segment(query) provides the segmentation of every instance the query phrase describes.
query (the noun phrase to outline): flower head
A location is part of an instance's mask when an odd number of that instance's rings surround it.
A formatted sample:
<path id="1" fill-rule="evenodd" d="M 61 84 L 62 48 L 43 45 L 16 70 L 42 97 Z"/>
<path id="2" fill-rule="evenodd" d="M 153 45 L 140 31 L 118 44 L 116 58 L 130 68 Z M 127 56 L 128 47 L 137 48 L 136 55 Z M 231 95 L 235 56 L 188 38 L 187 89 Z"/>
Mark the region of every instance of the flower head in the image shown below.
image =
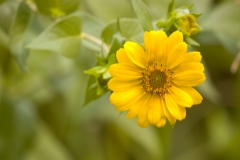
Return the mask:
<path id="1" fill-rule="evenodd" d="M 201 60 L 201 56 L 199 52 L 190 52 L 186 53 L 187 49 L 187 44 L 183 40 L 183 36 L 181 32 L 177 31 L 167 37 L 164 31 L 151 31 L 144 33 L 144 48 L 134 42 L 125 42 L 124 47 L 118 50 L 116 56 L 119 63 L 110 66 L 109 71 L 113 77 L 108 83 L 108 86 L 113 92 L 110 98 L 110 102 L 115 105 L 117 110 L 122 111 L 128 111 L 127 118 L 138 117 L 138 125 L 145 128 L 151 124 L 160 127 L 164 126 L 167 119 L 172 125 L 178 120 L 183 120 L 186 115 L 186 107 L 191 107 L 192 105 L 201 103 L 203 97 L 192 87 L 198 85 L 205 80 L 204 67 L 200 62 Z"/>

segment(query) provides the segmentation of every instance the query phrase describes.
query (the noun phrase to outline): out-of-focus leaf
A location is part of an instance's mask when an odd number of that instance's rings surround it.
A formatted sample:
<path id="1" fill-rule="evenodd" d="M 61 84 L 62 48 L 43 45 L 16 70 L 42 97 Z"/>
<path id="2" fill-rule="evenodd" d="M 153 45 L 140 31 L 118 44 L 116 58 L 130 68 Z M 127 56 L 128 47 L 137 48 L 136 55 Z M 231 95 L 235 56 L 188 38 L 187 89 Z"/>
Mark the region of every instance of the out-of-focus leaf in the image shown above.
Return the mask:
<path id="1" fill-rule="evenodd" d="M 9 37 L 0 27 L 0 68 L 4 69 L 3 70 L 4 72 L 7 67 L 8 65 L 9 67 L 9 61 L 10 53 L 8 45 Z M 0 81 L 0 85 L 1 87 L 1 82 Z M 1 78 L 1 73 L 0 76 Z M 1 91 L 1 88 L 0 89 Z"/>
<path id="2" fill-rule="evenodd" d="M 8 44 L 9 38 L 7 34 L 0 28 L 0 54 L 2 52 L 8 48 Z"/>
<path id="3" fill-rule="evenodd" d="M 240 26 L 240 20 L 239 22 L 240 16 L 240 6 L 238 5 L 233 1 L 226 1 L 220 5 L 210 12 L 203 24 L 203 28 L 206 30 L 210 30 L 215 33 L 216 33 L 216 35 L 222 43 L 228 50 L 234 54 L 237 54 L 239 49 L 237 47 L 237 42 L 240 38 L 240 34 L 239 30 Z"/>
<path id="4" fill-rule="evenodd" d="M 38 135 L 36 139 L 35 138 L 35 143 L 32 149 L 30 150 L 32 151 L 27 153 L 29 154 L 26 154 L 26 160 L 69 160 L 71 159 L 71 156 L 68 151 L 63 144 L 59 143 L 59 141 L 57 138 L 48 127 L 44 123 L 40 122 L 39 122 L 35 124 L 38 126 L 37 129 Z M 51 153 L 48 152 L 51 151 Z"/>
<path id="5" fill-rule="evenodd" d="M 50 26 L 43 32 L 35 40 L 30 43 L 27 47 L 28 48 L 36 50 L 46 50 L 61 53 L 66 56 L 71 58 L 76 57 L 79 49 L 80 38 L 81 26 L 81 18 L 75 15 L 71 15 L 55 23 Z"/>
<path id="6" fill-rule="evenodd" d="M 16 58 L 22 70 L 27 71 L 26 61 L 28 54 L 28 50 L 24 48 L 25 46 L 25 44 L 29 43 L 29 40 L 30 28 L 33 24 L 33 17 L 34 17 L 32 12 L 28 5 L 27 5 L 25 1 L 22 1 L 19 6 L 16 17 L 10 32 L 10 48 L 12 53 Z"/>
<path id="7" fill-rule="evenodd" d="M 8 98 L 6 93 L 9 93 L 5 91 L 4 94 L 0 95 L 0 143 L 0 159 L 23 159 L 23 157 L 26 151 L 30 148 L 33 143 L 33 139 L 35 134 L 34 124 L 35 120 L 34 113 L 32 109 L 33 107 L 31 104 L 24 101 L 16 103 L 11 102 L 11 99 Z"/>
<path id="8" fill-rule="evenodd" d="M 124 18 L 119 20 L 119 24 L 121 32 L 121 36 L 122 36 L 128 40 L 138 40 L 141 35 L 142 37 L 142 33 L 143 31 L 137 20 L 133 19 L 126 19 Z M 116 21 L 111 23 L 105 27 L 102 33 L 102 38 L 104 41 L 106 43 L 110 45 L 112 42 L 114 38 L 114 35 L 117 31 L 117 23 Z"/>
<path id="9" fill-rule="evenodd" d="M 141 25 L 144 30 L 145 31 L 149 31 L 153 30 L 152 22 L 152 18 L 148 8 L 142 1 L 143 0 L 131 0 L 132 2 L 133 7 L 139 21 Z"/>
<path id="10" fill-rule="evenodd" d="M 86 5 L 87 5 L 87 9 L 91 11 L 94 15 L 102 20 L 109 21 L 117 18 L 118 17 L 132 17 L 133 13 L 134 13 L 132 9 L 131 4 L 129 0 L 123 0 L 119 1 L 113 0 L 89 0 L 85 1 Z"/>
<path id="11" fill-rule="evenodd" d="M 167 14 L 167 18 L 170 18 L 171 17 L 171 13 L 174 11 L 175 5 L 175 0 L 172 0 L 169 5 L 168 8 Z"/>
<path id="12" fill-rule="evenodd" d="M 4 31 L 5 31 L 8 35 L 12 24 L 13 19 L 15 18 L 15 14 L 18 8 L 19 3 L 15 1 L 11 1 L 7 0 L 9 1 L 4 1 L 0 6 L 0 26 L 3 30 Z"/>
<path id="13" fill-rule="evenodd" d="M 79 15 L 81 17 L 82 23 L 82 32 L 89 34 L 98 38 L 101 38 L 101 31 L 102 31 L 104 27 L 104 23 L 98 19 L 97 19 L 94 17 L 84 12 L 77 12 L 76 15 Z"/>
<path id="14" fill-rule="evenodd" d="M 50 16 L 54 18 L 60 17 L 68 14 L 74 11 L 78 8 L 79 4 L 80 1 L 78 0 L 35 0 L 38 10 L 42 13 L 46 15 Z"/>
<path id="15" fill-rule="evenodd" d="M 119 36 L 115 36 L 111 46 L 110 50 L 108 54 L 108 59 L 112 54 L 116 55 L 116 52 L 121 48 L 122 48 L 125 41 L 125 39 L 123 39 L 123 38 Z"/>

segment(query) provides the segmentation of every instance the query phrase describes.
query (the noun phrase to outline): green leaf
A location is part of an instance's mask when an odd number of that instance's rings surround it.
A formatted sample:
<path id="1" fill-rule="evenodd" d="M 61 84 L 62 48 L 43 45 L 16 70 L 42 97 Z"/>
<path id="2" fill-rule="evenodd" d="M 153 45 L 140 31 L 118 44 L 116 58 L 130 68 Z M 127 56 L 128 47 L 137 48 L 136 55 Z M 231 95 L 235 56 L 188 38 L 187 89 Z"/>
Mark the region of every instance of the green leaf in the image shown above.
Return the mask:
<path id="1" fill-rule="evenodd" d="M 115 36 L 111 46 L 110 50 L 108 54 L 108 59 L 113 53 L 115 55 L 118 50 L 123 47 L 123 45 L 125 41 L 125 39 L 119 36 Z"/>
<path id="2" fill-rule="evenodd" d="M 94 16 L 95 14 L 97 18 L 105 21 L 108 22 L 112 20 L 114 20 L 118 17 L 132 17 L 134 13 L 132 8 L 131 3 L 129 0 L 122 0 L 118 1 L 114 0 L 88 0 L 84 1 L 84 3 L 86 5 L 86 9 L 90 11 Z"/>
<path id="3" fill-rule="evenodd" d="M 98 66 L 102 66 L 106 65 L 106 61 L 102 54 L 100 53 L 101 54 L 96 54 L 96 58 L 97 62 L 96 65 Z"/>
<path id="4" fill-rule="evenodd" d="M 145 31 L 149 31 L 153 30 L 152 22 L 152 18 L 148 8 L 142 1 L 143 0 L 131 0 L 132 2 L 133 7 L 139 21 L 141 25 L 144 30 Z"/>
<path id="5" fill-rule="evenodd" d="M 88 70 L 85 70 L 84 73 L 87 74 L 95 76 L 97 78 L 99 78 L 101 75 L 102 74 L 107 70 L 107 67 L 103 66 L 98 66 L 94 67 Z"/>
<path id="6" fill-rule="evenodd" d="M 75 15 L 71 15 L 61 20 L 56 22 L 50 26 L 38 37 L 26 47 L 36 50 L 44 50 L 51 51 L 59 53 L 61 53 L 67 57 L 73 58 L 77 56 L 79 49 L 80 38 L 81 28 L 81 18 Z"/>
<path id="7" fill-rule="evenodd" d="M 99 98 L 105 93 L 108 91 L 105 85 L 105 88 L 104 85 L 101 83 L 105 82 L 100 78 L 97 78 L 93 76 L 90 76 L 89 78 L 87 87 L 85 96 L 84 105 L 85 106 L 89 103 Z M 105 84 L 106 86 L 106 81 Z"/>
<path id="8" fill-rule="evenodd" d="M 123 18 L 119 20 L 119 24 L 121 32 L 121 36 L 125 38 L 127 39 L 125 40 L 133 40 L 137 41 L 142 40 L 142 31 L 143 31 L 137 20 L 128 18 Z M 117 32 L 117 22 L 115 21 L 110 23 L 104 28 L 104 29 L 102 32 L 102 38 L 104 42 L 110 45 L 111 45 L 113 41 L 115 36 L 114 36 Z"/>
<path id="9" fill-rule="evenodd" d="M 0 5 L 0 26 L 3 30 L 4 31 L 5 31 L 8 35 L 13 24 L 14 18 L 15 20 L 17 9 L 18 11 L 19 3 L 15 1 L 6 1 L 4 2 Z"/>
<path id="10" fill-rule="evenodd" d="M 16 16 L 15 21 L 14 19 L 13 25 L 10 31 L 10 49 L 12 53 L 16 58 L 22 70 L 27 71 L 26 61 L 28 54 L 28 50 L 23 47 L 28 43 L 29 43 L 29 36 L 30 32 L 29 32 L 32 25 L 34 25 L 33 22 L 34 16 L 31 10 L 28 6 L 25 1 L 22 1 L 19 6 Z"/>
<path id="11" fill-rule="evenodd" d="M 82 21 L 82 32 L 89 34 L 100 39 L 101 37 L 101 31 L 102 31 L 104 27 L 104 23 L 98 19 L 95 18 L 95 17 L 88 14 L 84 12 L 79 12 L 75 13 L 75 15 L 80 16 Z"/>
<path id="12" fill-rule="evenodd" d="M 5 47 L 3 48 L 7 48 L 9 39 L 8 35 L 0 28 L 0 46 Z"/>
<path id="13" fill-rule="evenodd" d="M 113 55 L 109 56 L 108 61 L 108 66 L 112 65 L 113 64 L 117 63 L 116 56 L 116 54 L 111 54 Z"/>
<path id="14" fill-rule="evenodd" d="M 31 148 L 29 147 L 33 144 L 36 133 L 35 130 L 35 122 L 36 122 L 34 109 L 34 105 L 33 105 L 24 100 L 17 103 L 14 103 L 12 97 L 8 96 L 7 96 L 9 92 L 5 89 L 4 94 L 0 95 L 0 139 L 2 140 L 1 144 L 0 153 L 0 158 L 3 159 L 22 159 L 22 154 L 27 150 Z M 9 154 L 10 153 L 13 155 L 9 156 Z"/>
<path id="15" fill-rule="evenodd" d="M 175 6 L 175 0 L 172 0 L 169 5 L 168 7 L 167 16 L 168 20 L 172 15 L 173 10 L 174 12 Z"/>
<path id="16" fill-rule="evenodd" d="M 169 19 L 168 19 L 166 27 L 166 29 L 170 29 L 174 23 L 174 21 L 177 19 L 175 18 L 177 17 L 173 16 Z"/>
<path id="17" fill-rule="evenodd" d="M 102 96 L 104 94 L 108 91 L 107 86 L 107 82 L 109 82 L 105 80 L 101 77 L 100 76 L 97 80 L 98 87 L 97 88 L 97 94 L 98 96 Z"/>
<path id="18" fill-rule="evenodd" d="M 79 4 L 79 0 L 35 0 L 37 7 L 39 11 L 40 12 L 46 15 L 50 16 L 54 18 L 60 17 L 68 14 L 74 11 L 78 8 Z"/>
<path id="19" fill-rule="evenodd" d="M 10 53 L 8 45 L 9 38 L 8 35 L 7 36 L 5 32 L 4 34 L 4 30 L 3 32 L 1 28 L 0 29 L 0 68 L 4 69 L 2 70 L 5 71 L 4 68 L 7 68 L 8 64 L 9 66 L 9 62 L 8 60 L 10 56 Z M 0 81 L 0 87 L 1 85 L 1 79 Z"/>

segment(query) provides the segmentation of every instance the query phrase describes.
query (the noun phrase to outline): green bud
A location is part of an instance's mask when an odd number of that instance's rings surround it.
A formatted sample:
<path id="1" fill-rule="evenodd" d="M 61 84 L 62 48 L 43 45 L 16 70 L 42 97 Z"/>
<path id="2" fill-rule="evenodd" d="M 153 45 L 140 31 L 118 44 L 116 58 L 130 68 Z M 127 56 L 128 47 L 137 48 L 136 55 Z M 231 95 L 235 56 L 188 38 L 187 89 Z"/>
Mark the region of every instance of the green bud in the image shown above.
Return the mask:
<path id="1" fill-rule="evenodd" d="M 200 31 L 200 27 L 198 25 L 196 21 L 196 18 L 191 14 L 187 14 L 185 15 L 180 17 L 175 20 L 174 25 L 175 26 L 177 30 L 179 30 L 186 36 L 190 36 L 194 34 L 195 34 Z"/>

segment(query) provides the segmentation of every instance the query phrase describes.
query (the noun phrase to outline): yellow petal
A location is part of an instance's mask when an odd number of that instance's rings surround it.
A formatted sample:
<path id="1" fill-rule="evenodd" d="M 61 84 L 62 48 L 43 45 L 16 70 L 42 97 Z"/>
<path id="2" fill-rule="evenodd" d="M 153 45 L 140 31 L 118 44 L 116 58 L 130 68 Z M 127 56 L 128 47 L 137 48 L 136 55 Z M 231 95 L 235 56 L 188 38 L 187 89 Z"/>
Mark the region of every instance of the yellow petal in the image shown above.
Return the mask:
<path id="1" fill-rule="evenodd" d="M 178 43 L 183 42 L 183 36 L 181 32 L 177 31 L 173 32 L 169 37 L 169 48 L 172 48 L 178 44 Z"/>
<path id="2" fill-rule="evenodd" d="M 191 87 L 180 87 L 185 91 L 192 97 L 193 103 L 194 104 L 200 104 L 202 102 L 203 98 L 202 97 L 197 90 Z"/>
<path id="3" fill-rule="evenodd" d="M 119 64 L 114 64 L 110 66 L 108 71 L 109 71 L 112 76 L 120 80 L 130 81 L 133 80 L 139 80 L 141 77 L 142 79 L 141 70 L 139 70 L 135 69 L 128 65 L 117 63 Z"/>
<path id="4" fill-rule="evenodd" d="M 166 118 L 161 118 L 159 122 L 156 126 L 160 128 L 161 127 L 163 127 L 166 123 Z"/>
<path id="5" fill-rule="evenodd" d="M 153 94 L 155 95 L 152 95 L 149 101 L 148 106 L 148 119 L 151 124 L 156 125 L 158 124 L 161 118 L 162 113 L 163 111 L 161 109 L 160 98 L 157 94 Z"/>
<path id="6" fill-rule="evenodd" d="M 122 64 L 126 64 L 131 66 L 136 69 L 139 69 L 139 65 L 138 67 L 135 63 L 132 62 L 123 48 L 121 48 L 117 51 L 116 55 L 117 61 Z"/>
<path id="7" fill-rule="evenodd" d="M 187 45 L 185 42 L 181 42 L 177 44 L 177 45 L 172 48 L 170 48 L 170 50 L 167 56 L 167 64 L 170 69 L 174 68 L 176 66 L 180 63 L 181 63 L 185 56 L 186 55 Z"/>
<path id="8" fill-rule="evenodd" d="M 114 77 L 113 78 L 109 80 L 108 84 L 108 88 L 113 91 L 119 92 L 123 91 L 127 91 L 133 87 L 142 87 L 141 82 L 139 81 L 130 81 L 120 80 Z"/>
<path id="9" fill-rule="evenodd" d="M 144 35 L 144 43 L 145 49 L 147 56 L 147 62 L 150 63 L 154 63 L 155 61 L 161 63 L 162 60 L 163 62 L 164 55 L 168 50 L 168 40 L 167 36 L 164 31 L 158 30 L 160 31 L 155 31 L 145 32 Z"/>
<path id="10" fill-rule="evenodd" d="M 185 107 L 181 107 L 180 105 L 179 109 L 180 108 L 182 115 L 183 118 L 181 119 L 185 119 L 186 117 L 186 111 Z"/>
<path id="11" fill-rule="evenodd" d="M 140 104 L 140 107 L 138 115 L 138 122 L 139 126 L 144 128 L 148 126 L 149 125 L 148 116 L 148 110 L 147 103 L 149 102 L 150 96 L 151 95 L 147 94 L 143 104 Z"/>
<path id="12" fill-rule="evenodd" d="M 126 91 L 120 92 L 113 92 L 110 97 L 110 102 L 115 105 L 117 106 L 121 106 L 131 103 L 132 101 L 140 96 L 141 96 L 142 92 L 142 89 L 138 87 L 134 87 Z"/>
<path id="13" fill-rule="evenodd" d="M 133 118 L 138 115 L 139 111 L 143 106 L 143 104 L 145 104 L 146 97 L 147 97 L 145 93 L 143 92 L 140 96 L 136 97 L 133 101 L 135 103 L 131 103 L 131 102 L 124 107 L 129 106 L 130 106 L 129 110 L 126 116 L 126 117 L 130 119 Z"/>
<path id="14" fill-rule="evenodd" d="M 124 45 L 125 52 L 126 52 L 130 60 L 138 66 L 142 68 L 145 68 L 146 64 L 146 54 L 142 47 L 138 44 L 134 42 L 126 42 Z"/>
<path id="15" fill-rule="evenodd" d="M 183 111 L 185 110 L 181 109 L 184 107 L 181 107 L 178 105 L 177 104 L 169 94 L 165 94 L 165 100 L 167 108 L 169 111 L 173 116 L 174 117 L 179 120 L 181 120 L 185 118 L 184 115 Z"/>
<path id="16" fill-rule="evenodd" d="M 167 108 L 166 103 L 163 99 L 160 99 L 161 106 L 164 106 L 162 107 L 165 117 L 167 118 L 171 125 L 175 124 L 176 120 L 176 118 L 172 116 L 169 112 Z"/>
<path id="17" fill-rule="evenodd" d="M 188 93 L 181 89 L 177 87 L 173 86 L 172 86 L 170 90 L 170 93 L 173 100 L 180 106 L 187 107 L 191 107 L 193 105 L 193 101 L 191 96 Z"/>
<path id="18" fill-rule="evenodd" d="M 196 51 L 192 52 L 189 52 L 186 54 L 184 59 L 182 63 L 187 63 L 200 62 L 202 58 L 202 57 L 200 53 L 201 52 L 197 52 Z"/>
<path id="19" fill-rule="evenodd" d="M 199 63 L 181 63 L 178 67 L 174 67 L 176 68 L 172 71 L 175 72 L 183 72 L 189 70 L 194 70 L 198 72 L 202 72 L 204 71 L 204 67 L 203 64 Z"/>
<path id="20" fill-rule="evenodd" d="M 173 76 L 172 80 L 176 85 L 185 86 L 196 86 L 200 84 L 205 80 L 205 76 L 204 73 L 200 72 L 197 72 L 192 70 L 188 70 L 188 71 L 178 73 L 174 73 Z"/>

